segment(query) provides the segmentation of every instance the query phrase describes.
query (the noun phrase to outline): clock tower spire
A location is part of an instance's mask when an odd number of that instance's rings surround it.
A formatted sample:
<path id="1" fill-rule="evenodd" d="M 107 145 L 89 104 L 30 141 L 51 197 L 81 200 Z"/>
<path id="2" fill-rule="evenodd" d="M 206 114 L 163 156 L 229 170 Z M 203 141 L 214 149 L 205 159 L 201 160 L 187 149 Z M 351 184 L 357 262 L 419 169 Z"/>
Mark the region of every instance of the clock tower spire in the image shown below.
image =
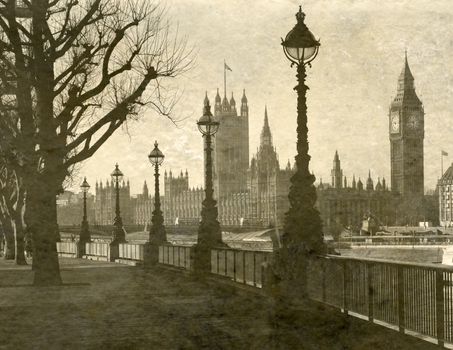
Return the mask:
<path id="1" fill-rule="evenodd" d="M 391 189 L 400 193 L 405 198 L 421 197 L 424 193 L 423 140 L 424 142 L 424 112 L 422 103 L 416 93 L 414 83 L 414 78 L 409 67 L 406 51 L 403 69 L 399 77 L 396 96 L 390 106 L 389 111 L 389 130 L 391 161 Z"/>

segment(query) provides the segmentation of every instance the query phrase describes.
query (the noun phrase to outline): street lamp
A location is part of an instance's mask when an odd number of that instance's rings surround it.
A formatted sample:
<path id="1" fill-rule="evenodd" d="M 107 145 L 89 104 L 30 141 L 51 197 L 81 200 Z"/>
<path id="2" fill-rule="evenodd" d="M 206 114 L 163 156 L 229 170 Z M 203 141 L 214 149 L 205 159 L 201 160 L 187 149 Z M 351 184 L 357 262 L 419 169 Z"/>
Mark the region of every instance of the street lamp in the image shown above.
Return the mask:
<path id="1" fill-rule="evenodd" d="M 122 219 L 120 215 L 120 207 L 119 184 L 122 179 L 124 175 L 120 170 L 117 163 L 114 170 L 111 174 L 112 180 L 115 184 L 116 196 L 116 205 L 115 216 L 113 226 L 114 224 L 113 239 L 111 244 L 124 243 L 126 242 Z"/>
<path id="2" fill-rule="evenodd" d="M 218 131 L 220 123 L 215 119 L 210 110 L 209 100 L 206 95 L 204 108 L 202 117 L 198 120 L 197 125 L 205 141 L 205 198 L 202 203 L 201 218 L 198 233 L 197 243 L 195 247 L 195 264 L 194 268 L 199 271 L 205 271 L 210 269 L 210 249 L 216 246 L 223 246 L 221 231 L 218 219 L 218 210 L 214 198 L 212 162 L 212 138 Z"/>
<path id="3" fill-rule="evenodd" d="M 85 177 L 80 187 L 83 193 L 83 219 L 82 219 L 80 236 L 79 240 L 80 244 L 84 244 L 90 242 L 91 240 L 87 218 L 87 194 L 90 187 Z"/>
<path id="4" fill-rule="evenodd" d="M 166 235 L 165 228 L 163 224 L 164 220 L 161 209 L 160 197 L 159 188 L 159 166 L 163 163 L 165 155 L 159 150 L 157 141 L 155 141 L 153 149 L 148 156 L 150 163 L 154 166 L 155 172 L 154 174 L 155 178 L 155 196 L 154 209 L 152 213 L 151 223 L 152 222 L 149 234 L 149 240 L 150 244 L 161 244 L 166 242 Z"/>
<path id="5" fill-rule="evenodd" d="M 281 43 L 286 57 L 292 62 L 291 66 L 296 65 L 298 83 L 295 89 L 298 95 L 297 102 L 297 140 L 296 171 L 292 177 L 289 195 L 290 208 L 286 214 L 284 227 L 282 256 L 288 259 L 285 264 L 288 268 L 286 277 L 290 279 L 302 279 L 302 283 L 305 287 L 306 269 L 306 257 L 313 252 L 324 252 L 324 246 L 322 236 L 322 225 L 319 212 L 315 207 L 316 200 L 315 177 L 309 170 L 309 164 L 310 158 L 309 153 L 307 119 L 306 92 L 309 88 L 305 85 L 306 71 L 306 65 L 311 66 L 310 62 L 317 56 L 320 44 L 307 27 L 304 22 L 305 15 L 300 7 L 296 15 L 297 23 Z"/>

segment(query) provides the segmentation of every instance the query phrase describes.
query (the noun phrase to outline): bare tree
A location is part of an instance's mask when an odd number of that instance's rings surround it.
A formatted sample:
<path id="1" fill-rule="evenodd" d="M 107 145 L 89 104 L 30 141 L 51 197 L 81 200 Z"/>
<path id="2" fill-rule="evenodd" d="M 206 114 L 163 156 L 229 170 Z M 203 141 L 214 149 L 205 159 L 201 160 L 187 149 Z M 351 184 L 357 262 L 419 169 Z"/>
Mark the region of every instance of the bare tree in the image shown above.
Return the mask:
<path id="1" fill-rule="evenodd" d="M 118 128 L 128 120 L 138 117 L 143 107 L 150 106 L 169 118 L 173 103 L 165 99 L 161 87 L 164 78 L 174 77 L 188 69 L 192 63 L 193 53 L 186 48 L 186 41 L 178 39 L 164 19 L 164 11 L 158 6 L 147 1 L 119 0 L 22 0 L 22 9 L 16 7 L 16 0 L 0 0 L 4 7 L 0 12 L 0 65 L 5 70 L 0 75 L 1 84 L 7 87 L 12 80 L 15 93 L 14 115 L 18 118 L 10 125 L 7 146 L 13 156 L 11 163 L 18 176 L 22 179 L 26 195 L 25 221 L 32 234 L 34 250 L 33 255 L 34 285 L 61 284 L 56 246 L 56 195 L 62 191 L 62 185 L 73 166 L 92 156 Z"/>

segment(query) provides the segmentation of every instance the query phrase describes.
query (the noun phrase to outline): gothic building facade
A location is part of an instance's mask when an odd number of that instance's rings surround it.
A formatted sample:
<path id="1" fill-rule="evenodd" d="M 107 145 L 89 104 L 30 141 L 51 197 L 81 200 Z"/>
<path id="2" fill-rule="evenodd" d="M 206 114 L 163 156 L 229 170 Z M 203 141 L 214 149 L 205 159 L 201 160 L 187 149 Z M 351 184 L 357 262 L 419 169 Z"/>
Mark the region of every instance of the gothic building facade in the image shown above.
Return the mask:
<path id="1" fill-rule="evenodd" d="M 261 134 L 259 147 L 249 166 L 248 102 L 244 91 L 241 100 L 240 114 L 237 113 L 234 97 L 228 100 L 225 95 L 222 101 L 218 92 L 215 98 L 214 115 L 216 119 L 220 121 L 220 128 L 214 138 L 213 147 L 213 172 L 215 197 L 217 201 L 219 222 L 223 225 L 241 226 L 248 225 L 267 227 L 282 224 L 284 215 L 288 208 L 288 200 L 289 182 L 293 169 L 288 165 L 285 169 L 281 169 L 275 147 L 273 146 L 267 111 L 265 108 L 264 124 Z M 204 190 L 200 188 L 189 188 L 189 177 L 187 171 L 175 177 L 171 172 L 164 175 L 165 194 L 164 199 L 164 218 L 166 224 L 198 224 L 204 196 Z M 207 95 L 203 104 L 209 103 Z"/>
<path id="2" fill-rule="evenodd" d="M 99 184 L 96 180 L 95 191 L 95 201 L 94 205 L 95 213 L 95 225 L 111 225 L 115 216 L 116 200 L 116 191 L 114 182 L 107 180 L 104 186 L 101 180 Z M 119 199 L 121 215 L 124 225 L 133 224 L 132 213 L 132 203 L 130 193 L 130 186 L 129 181 L 119 184 Z"/>
<path id="3" fill-rule="evenodd" d="M 396 222 L 397 212 L 400 200 L 400 196 L 397 192 L 389 190 L 385 180 L 378 178 L 376 185 L 369 172 L 365 185 L 360 178 L 356 181 L 355 175 L 349 185 L 347 179 L 343 174 L 339 157 L 338 152 L 335 152 L 331 174 L 331 184 L 324 184 L 321 182 L 317 188 L 317 207 L 320 212 L 323 223 L 323 229 L 325 233 L 338 234 L 344 227 L 349 228 L 356 232 L 360 230 L 361 224 L 364 217 L 371 215 L 377 219 L 381 225 L 392 225 Z"/>
<path id="4" fill-rule="evenodd" d="M 172 171 L 164 173 L 164 186 L 163 209 L 164 223 L 167 225 L 194 225 L 199 223 L 202 204 L 204 197 L 204 191 L 200 188 L 189 188 L 189 175 L 187 171 L 183 174 L 182 170 L 178 176 L 173 175 Z"/>
<path id="5" fill-rule="evenodd" d="M 136 196 L 131 198 L 132 218 L 133 224 L 144 225 L 149 225 L 151 222 L 151 216 L 154 209 L 154 201 L 149 192 L 148 187 L 146 181 L 145 181 L 143 186 L 142 193 Z"/>

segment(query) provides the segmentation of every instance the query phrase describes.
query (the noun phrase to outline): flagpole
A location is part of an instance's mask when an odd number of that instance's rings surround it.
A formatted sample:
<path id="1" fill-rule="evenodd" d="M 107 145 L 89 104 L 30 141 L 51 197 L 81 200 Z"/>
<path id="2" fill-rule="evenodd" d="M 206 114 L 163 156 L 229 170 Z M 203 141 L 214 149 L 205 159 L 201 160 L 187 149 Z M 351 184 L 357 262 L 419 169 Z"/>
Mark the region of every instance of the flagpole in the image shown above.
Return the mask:
<path id="1" fill-rule="evenodd" d="M 224 59 L 224 95 L 226 98 L 226 62 Z"/>
<path id="2" fill-rule="evenodd" d="M 441 179 L 443 175 L 443 152 L 441 149 Z"/>

